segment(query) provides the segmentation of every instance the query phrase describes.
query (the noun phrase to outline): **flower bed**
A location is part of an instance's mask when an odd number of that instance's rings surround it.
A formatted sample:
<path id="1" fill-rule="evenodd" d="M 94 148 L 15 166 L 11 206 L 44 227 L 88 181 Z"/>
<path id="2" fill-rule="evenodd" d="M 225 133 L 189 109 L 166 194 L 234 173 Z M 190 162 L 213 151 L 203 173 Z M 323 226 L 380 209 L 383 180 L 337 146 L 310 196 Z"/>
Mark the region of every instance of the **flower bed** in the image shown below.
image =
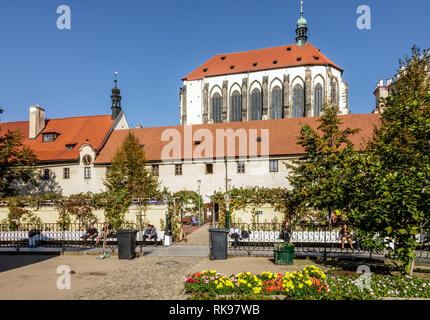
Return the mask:
<path id="1" fill-rule="evenodd" d="M 372 275 L 369 289 L 360 289 L 357 285 L 358 275 L 348 276 L 334 276 L 326 275 L 321 269 L 314 266 L 306 266 L 303 270 L 284 274 L 268 272 L 263 272 L 256 275 L 246 272 L 229 276 L 213 271 L 205 271 L 189 274 L 185 279 L 185 289 L 187 293 L 193 296 L 205 295 L 213 298 L 221 296 L 239 297 L 244 296 L 259 296 L 263 298 L 267 296 L 283 296 L 287 299 L 300 300 L 343 299 L 376 299 L 384 297 L 417 298 L 430 298 L 430 281 L 408 277 Z"/>

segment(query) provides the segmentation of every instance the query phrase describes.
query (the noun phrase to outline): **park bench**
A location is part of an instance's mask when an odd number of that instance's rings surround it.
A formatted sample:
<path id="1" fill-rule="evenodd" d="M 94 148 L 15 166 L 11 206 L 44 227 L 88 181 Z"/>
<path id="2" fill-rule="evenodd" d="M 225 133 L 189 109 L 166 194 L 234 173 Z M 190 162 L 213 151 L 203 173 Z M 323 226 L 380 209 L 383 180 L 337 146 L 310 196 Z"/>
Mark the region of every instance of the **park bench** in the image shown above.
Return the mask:
<path id="1" fill-rule="evenodd" d="M 339 232 L 333 231 L 293 231 L 291 239 L 291 242 L 297 245 L 311 245 L 334 244 L 340 244 L 341 238 L 340 240 Z M 273 244 L 279 242 L 284 242 L 284 240 L 280 238 L 280 231 L 250 231 L 249 234 L 249 238 L 238 240 L 244 244 L 264 244 L 268 245 Z M 230 237 L 228 237 L 230 243 L 233 243 L 235 241 Z M 355 242 L 354 238 L 352 242 Z"/>
<path id="2" fill-rule="evenodd" d="M 72 244 L 83 244 L 88 243 L 95 242 L 95 240 L 90 241 L 86 241 L 82 238 L 86 232 L 82 231 L 43 231 L 39 234 L 29 239 L 28 235 L 29 231 L 2 231 L 0 234 L 0 245 L 22 246 L 39 244 L 40 245 L 60 245 L 65 243 Z M 106 242 L 110 244 L 117 242 L 115 231 L 110 237 L 109 235 Z"/>
<path id="3" fill-rule="evenodd" d="M 56 245 L 59 244 L 82 244 L 94 242 L 94 240 L 88 241 L 84 241 L 83 237 L 85 233 L 84 231 L 43 231 L 38 235 L 33 237 L 29 242 L 28 231 L 0 231 L 0 245 L 8 244 L 13 246 L 17 245 L 24 246 L 35 243 L 36 240 L 40 244 Z M 117 242 L 116 233 L 115 231 L 112 235 L 107 238 L 107 243 L 114 244 Z M 165 231 L 157 231 L 157 242 L 163 243 Z M 136 242 L 142 242 L 144 231 L 138 231 L 136 235 Z M 147 241 L 150 242 L 154 242 L 154 238 Z"/>
<path id="4" fill-rule="evenodd" d="M 332 246 L 341 246 L 341 238 L 338 231 L 293 231 L 291 238 L 291 242 L 298 246 L 310 247 L 311 246 L 317 247 Z M 248 238 L 239 240 L 239 243 L 246 245 L 255 245 L 270 246 L 279 242 L 284 242 L 284 240 L 280 238 L 280 231 L 251 231 Z M 234 243 L 234 239 L 227 237 L 230 244 Z M 358 244 L 355 237 L 352 241 L 354 245 Z M 389 246 L 394 248 L 394 243 L 390 243 Z M 417 241 L 418 243 L 420 238 L 417 235 Z M 424 235 L 426 240 L 427 235 Z"/>
<path id="5" fill-rule="evenodd" d="M 165 231 L 157 231 L 157 243 L 162 244 L 164 241 Z M 143 239 L 144 231 L 138 231 L 136 235 L 136 239 L 137 243 L 143 243 Z M 154 239 L 150 239 L 146 241 L 148 242 L 146 243 L 150 242 L 151 243 L 156 241 Z"/>

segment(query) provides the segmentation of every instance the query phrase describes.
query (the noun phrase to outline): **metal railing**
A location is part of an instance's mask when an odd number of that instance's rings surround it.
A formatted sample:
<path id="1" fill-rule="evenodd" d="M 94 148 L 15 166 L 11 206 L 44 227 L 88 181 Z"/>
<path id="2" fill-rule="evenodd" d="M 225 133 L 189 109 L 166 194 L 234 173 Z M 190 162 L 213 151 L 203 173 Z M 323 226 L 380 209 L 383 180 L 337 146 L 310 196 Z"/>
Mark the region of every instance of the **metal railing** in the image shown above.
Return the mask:
<path id="1" fill-rule="evenodd" d="M 66 225 L 62 225 L 57 223 L 44 223 L 42 224 L 22 224 L 16 225 L 0 224 L 0 248 L 15 248 L 17 251 L 22 248 L 38 247 L 57 248 L 88 248 L 98 248 L 103 246 L 103 238 L 97 243 L 95 238 L 89 239 L 85 238 L 86 232 L 89 226 L 81 223 L 71 223 Z M 116 229 L 107 238 L 106 245 L 111 249 L 117 246 Z M 139 225 L 132 223 L 124 223 L 119 230 L 132 229 L 132 230 L 143 231 Z M 97 236 L 103 230 L 103 223 L 93 223 L 94 227 L 97 231 Z"/>
<path id="2" fill-rule="evenodd" d="M 320 257 L 326 258 L 332 256 L 349 255 L 372 258 L 377 256 L 382 257 L 388 252 L 385 250 L 379 250 L 367 248 L 361 243 L 359 235 L 352 229 L 352 236 L 353 250 L 347 240 L 344 243 L 344 248 L 342 248 L 342 242 L 340 232 L 340 226 L 333 227 L 333 226 L 299 225 L 292 228 L 292 232 L 290 240 L 295 246 L 295 252 L 297 256 Z M 273 255 L 275 244 L 285 241 L 280 239 L 282 223 L 236 223 L 241 232 L 241 236 L 237 242 L 230 236 L 228 236 L 228 254 L 233 255 Z M 423 233 L 417 236 L 418 247 L 415 253 L 418 259 L 430 259 L 430 240 L 428 236 L 429 232 Z M 218 224 L 214 227 L 224 228 L 224 226 Z"/>

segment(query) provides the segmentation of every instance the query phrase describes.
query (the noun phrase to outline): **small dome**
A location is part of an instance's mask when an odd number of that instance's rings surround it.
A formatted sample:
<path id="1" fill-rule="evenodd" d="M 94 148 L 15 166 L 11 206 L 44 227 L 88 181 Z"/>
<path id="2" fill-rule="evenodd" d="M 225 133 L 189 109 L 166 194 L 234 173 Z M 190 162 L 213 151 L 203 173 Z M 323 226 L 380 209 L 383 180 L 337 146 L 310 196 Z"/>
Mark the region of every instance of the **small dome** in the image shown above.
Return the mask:
<path id="1" fill-rule="evenodd" d="M 307 27 L 307 21 L 302 15 L 297 22 L 297 28 L 306 27 Z"/>
<path id="2" fill-rule="evenodd" d="M 112 94 L 116 94 L 119 95 L 120 93 L 120 89 L 116 87 L 112 89 Z"/>

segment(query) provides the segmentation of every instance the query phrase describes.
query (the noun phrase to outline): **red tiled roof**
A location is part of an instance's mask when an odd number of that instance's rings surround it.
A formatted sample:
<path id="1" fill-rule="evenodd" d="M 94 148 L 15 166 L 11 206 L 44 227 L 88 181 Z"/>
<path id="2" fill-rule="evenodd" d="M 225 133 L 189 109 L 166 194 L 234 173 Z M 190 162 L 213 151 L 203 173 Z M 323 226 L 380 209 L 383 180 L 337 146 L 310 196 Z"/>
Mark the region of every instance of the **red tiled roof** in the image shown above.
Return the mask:
<path id="1" fill-rule="evenodd" d="M 308 43 L 304 46 L 298 46 L 295 44 L 249 51 L 224 54 L 220 54 L 216 55 L 184 78 L 182 80 L 197 80 L 206 77 L 222 75 L 282 68 L 310 65 L 329 65 L 343 71 L 340 67 L 335 64 L 310 43 Z"/>
<path id="2" fill-rule="evenodd" d="M 109 114 L 100 116 L 76 117 L 71 118 L 53 119 L 47 120 L 45 128 L 41 133 L 54 132 L 61 133 L 54 142 L 42 142 L 42 133 L 34 140 L 29 140 L 29 121 L 0 123 L 0 136 L 9 130 L 14 131 L 19 130 L 23 137 L 23 143 L 32 149 L 40 161 L 76 160 L 79 156 L 79 147 L 83 144 L 87 142 L 95 149 L 100 149 L 103 141 L 107 135 L 114 122 Z M 66 150 L 66 144 L 77 144 L 72 150 Z"/>
<path id="3" fill-rule="evenodd" d="M 269 154 L 272 156 L 279 155 L 279 156 L 304 154 L 303 148 L 297 144 L 297 138 L 300 134 L 301 124 L 308 123 L 312 128 L 317 129 L 320 123 L 318 121 L 319 117 L 309 117 L 305 118 L 298 118 L 237 122 L 217 124 L 192 125 L 193 136 L 198 129 L 208 129 L 214 138 L 213 144 L 214 157 L 216 153 L 216 129 L 231 129 L 236 130 L 244 128 L 248 136 L 251 129 L 257 129 L 258 136 L 261 136 L 261 129 L 269 129 Z M 142 145 L 144 145 L 145 154 L 148 161 L 160 161 L 163 148 L 171 142 L 161 140 L 163 132 L 168 129 L 174 129 L 178 131 L 183 140 L 184 134 L 184 126 L 173 126 L 169 127 L 163 127 L 145 128 L 126 130 L 115 130 L 99 154 L 95 162 L 99 164 L 110 163 L 117 149 L 121 146 L 122 142 L 130 131 L 136 135 Z M 351 140 L 354 144 L 357 150 L 361 150 L 363 139 L 367 140 L 372 137 L 374 126 L 379 124 L 380 115 L 376 114 L 357 114 L 355 115 L 345 115 L 339 116 L 342 123 L 341 128 L 348 127 L 352 129 L 359 128 L 360 132 L 352 136 Z M 184 159 L 184 143 L 182 139 L 181 152 L 181 159 Z M 237 138 L 235 156 L 239 155 Z M 197 146 L 193 142 L 193 153 Z M 227 154 L 225 142 L 224 154 Z M 261 150 L 257 150 L 259 156 Z M 204 153 L 201 158 L 205 158 Z"/>

